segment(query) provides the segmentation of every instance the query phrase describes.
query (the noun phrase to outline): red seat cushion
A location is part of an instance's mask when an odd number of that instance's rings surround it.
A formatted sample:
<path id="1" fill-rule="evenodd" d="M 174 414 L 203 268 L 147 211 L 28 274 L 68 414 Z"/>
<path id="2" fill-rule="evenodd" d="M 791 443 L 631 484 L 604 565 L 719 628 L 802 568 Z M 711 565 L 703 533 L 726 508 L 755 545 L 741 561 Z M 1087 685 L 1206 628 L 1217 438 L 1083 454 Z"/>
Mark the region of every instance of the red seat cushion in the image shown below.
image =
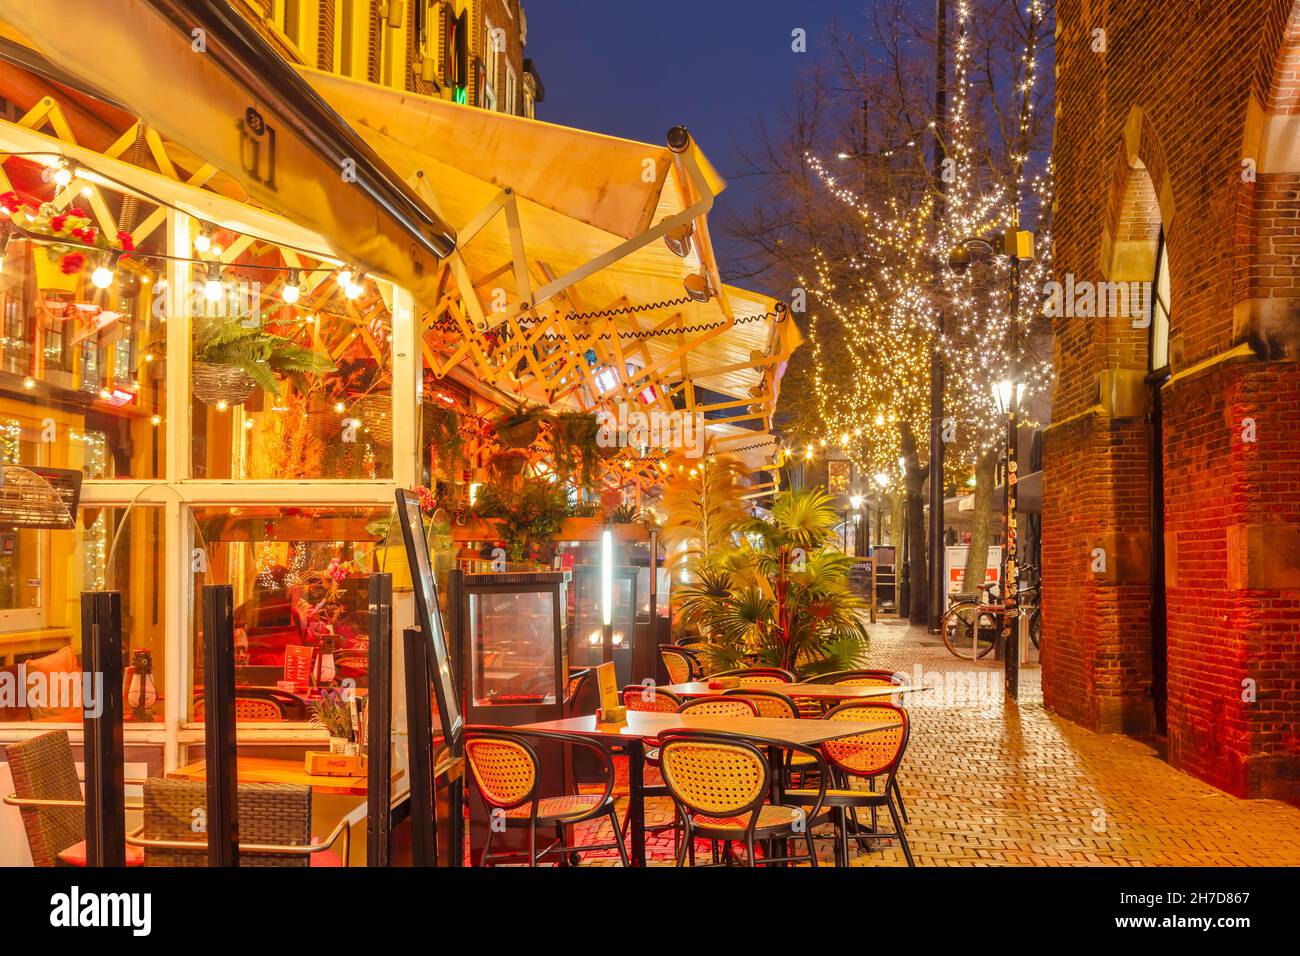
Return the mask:
<path id="1" fill-rule="evenodd" d="M 332 850 L 327 850 L 316 853 L 310 855 L 310 866 L 313 868 L 339 868 L 343 866 L 341 858 Z"/>
<path id="2" fill-rule="evenodd" d="M 87 842 L 83 840 L 58 853 L 59 861 L 69 866 L 82 867 L 87 866 Z M 144 865 L 145 859 L 143 848 L 127 844 L 126 849 L 126 863 L 127 867 Z"/>

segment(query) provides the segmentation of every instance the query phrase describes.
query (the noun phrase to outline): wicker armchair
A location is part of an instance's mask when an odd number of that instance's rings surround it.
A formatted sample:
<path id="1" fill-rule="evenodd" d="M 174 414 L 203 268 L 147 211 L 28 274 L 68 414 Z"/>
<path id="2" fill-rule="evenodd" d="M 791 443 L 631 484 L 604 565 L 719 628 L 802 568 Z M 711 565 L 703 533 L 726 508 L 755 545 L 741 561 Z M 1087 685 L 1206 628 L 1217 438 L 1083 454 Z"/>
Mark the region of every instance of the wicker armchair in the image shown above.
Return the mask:
<path id="1" fill-rule="evenodd" d="M 678 713 L 696 716 L 743 717 L 760 717 L 759 708 L 750 700 L 744 697 L 710 696 L 687 701 L 678 708 Z"/>
<path id="2" fill-rule="evenodd" d="M 679 646 L 669 645 L 660 646 L 659 653 L 670 682 L 674 684 L 684 683 L 699 679 L 703 676 L 703 668 L 696 653 Z"/>
<path id="3" fill-rule="evenodd" d="M 795 683 L 797 678 L 794 674 L 781 668 L 771 667 L 747 667 L 718 673 L 710 676 L 715 678 L 722 677 L 734 677 L 742 679 L 750 684 L 765 683 Z"/>
<path id="4" fill-rule="evenodd" d="M 624 687 L 622 691 L 623 704 L 630 710 L 645 712 L 674 713 L 679 709 L 683 702 L 682 698 L 671 692 L 653 685 L 632 684 Z"/>
<path id="5" fill-rule="evenodd" d="M 87 859 L 84 800 L 67 731 L 59 730 L 4 747 L 16 792 L 4 800 L 6 804 L 19 807 L 34 866 L 49 867 L 59 865 L 84 866 Z M 144 862 L 143 854 L 128 844 L 126 856 L 128 866 L 138 866 Z"/>
<path id="6" fill-rule="evenodd" d="M 818 866 L 811 831 L 821 820 L 821 800 L 814 799 L 807 810 L 797 806 L 767 804 L 771 773 L 765 754 L 753 743 L 730 735 L 684 729 L 663 732 L 660 737 L 662 768 L 666 785 L 675 802 L 685 831 L 675 862 L 680 868 L 688 859 L 694 867 L 696 837 L 721 842 L 727 848 L 742 843 L 746 846 L 745 865 L 752 866 L 801 861 Z M 784 841 L 802 837 L 808 854 L 801 857 L 771 855 L 758 860 L 755 850 L 757 840 Z M 828 774 L 821 774 L 823 797 Z M 725 852 L 724 861 L 735 859 Z"/>
<path id="7" fill-rule="evenodd" d="M 892 671 L 875 669 L 864 669 L 862 670 L 849 670 L 830 673 L 816 679 L 816 683 L 825 684 L 841 684 L 853 686 L 902 686 L 905 682 L 905 677 Z"/>
<path id="8" fill-rule="evenodd" d="M 529 837 L 527 865 L 534 868 L 549 854 L 557 854 L 560 865 L 567 865 L 570 855 L 605 849 L 616 849 L 624 866 L 630 866 L 613 799 L 614 770 L 611 752 L 603 742 L 569 734 L 490 727 L 471 727 L 465 733 L 465 757 L 478 792 L 494 821 L 500 819 L 506 828 L 527 828 Z M 530 741 L 550 741 L 594 751 L 604 764 L 604 793 L 542 796 L 540 758 Z M 605 844 L 569 846 L 565 843 L 564 828 L 603 816 L 610 819 L 614 841 Z M 489 826 L 479 866 L 490 866 L 501 862 L 518 862 L 519 854 L 490 853 L 495 826 Z M 557 840 L 539 852 L 537 848 L 537 833 L 540 828 L 554 828 Z"/>
<path id="9" fill-rule="evenodd" d="M 241 689 L 237 693 L 235 699 L 235 720 L 243 721 L 278 722 L 288 720 L 291 706 L 295 706 L 301 711 L 301 704 L 295 700 L 291 703 L 282 692 Z M 206 705 L 204 696 L 197 696 L 193 706 L 193 719 L 198 722 L 205 718 Z"/>
<path id="10" fill-rule="evenodd" d="M 792 697 L 778 691 L 743 688 L 735 688 L 724 691 L 723 697 L 738 697 L 749 701 L 756 707 L 759 716 L 776 718 L 795 719 L 800 717 L 799 709 Z"/>
<path id="11" fill-rule="evenodd" d="M 787 791 L 786 799 L 795 804 L 830 807 L 838 834 L 837 859 L 847 866 L 850 838 L 859 843 L 871 840 L 898 839 L 909 867 L 915 865 L 895 799 L 897 792 L 896 775 L 905 754 L 910 732 L 910 723 L 905 709 L 885 701 L 852 701 L 837 706 L 826 715 L 827 720 L 869 721 L 891 716 L 899 717 L 901 724 L 898 728 L 828 741 L 822 745 L 822 752 L 828 764 L 846 783 L 854 779 L 866 781 L 873 789 L 852 789 L 846 787 L 817 791 L 805 789 Z M 893 832 L 881 832 L 877 825 L 877 811 L 881 808 L 887 809 L 894 826 Z M 870 809 L 872 817 L 872 830 L 866 831 L 857 826 L 855 810 Z M 885 785 L 878 791 L 874 789 L 875 781 L 883 777 Z M 850 829 L 850 813 L 853 825 Z"/>
<path id="12" fill-rule="evenodd" d="M 324 841 L 316 842 L 312 835 L 312 788 L 299 784 L 239 783 L 237 793 L 241 867 L 337 867 L 346 863 L 350 854 L 350 825 L 344 819 Z M 195 868 L 208 866 L 206 839 L 195 831 L 195 819 L 207 806 L 206 781 L 151 778 L 144 782 L 144 826 L 127 837 L 128 846 L 143 848 L 145 866 Z M 341 860 L 331 849 L 341 836 L 344 842 Z"/>
<path id="13" fill-rule="evenodd" d="M 567 680 L 565 710 L 567 716 L 575 716 L 580 714 L 578 699 L 591 684 L 595 672 L 594 668 L 583 668 L 581 669 L 570 669 Z"/>

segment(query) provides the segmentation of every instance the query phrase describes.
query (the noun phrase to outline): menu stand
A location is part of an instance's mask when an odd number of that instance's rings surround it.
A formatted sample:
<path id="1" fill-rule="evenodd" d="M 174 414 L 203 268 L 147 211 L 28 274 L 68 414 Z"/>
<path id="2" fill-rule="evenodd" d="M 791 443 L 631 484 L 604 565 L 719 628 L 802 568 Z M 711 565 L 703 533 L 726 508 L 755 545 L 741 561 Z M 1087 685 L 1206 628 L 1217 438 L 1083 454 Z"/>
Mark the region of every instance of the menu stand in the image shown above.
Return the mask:
<path id="1" fill-rule="evenodd" d="M 233 588 L 228 585 L 208 585 L 203 587 L 202 616 L 205 656 L 205 758 L 206 762 L 208 865 L 212 867 L 231 867 L 239 865 L 239 843 L 236 763 L 237 759 L 235 709 Z"/>
<path id="2" fill-rule="evenodd" d="M 366 706 L 368 780 L 367 867 L 385 867 L 389 865 L 391 821 L 391 746 L 392 712 L 391 705 L 392 575 L 387 573 L 372 574 L 369 580 L 369 621 L 368 688 Z"/>
<path id="3" fill-rule="evenodd" d="M 99 678 L 99 686 L 91 694 L 83 693 L 83 753 L 86 786 L 84 803 L 87 865 L 94 867 L 121 867 L 126 865 L 123 719 L 124 715 L 121 631 L 121 595 L 115 591 L 94 591 L 81 594 L 83 673 Z"/>

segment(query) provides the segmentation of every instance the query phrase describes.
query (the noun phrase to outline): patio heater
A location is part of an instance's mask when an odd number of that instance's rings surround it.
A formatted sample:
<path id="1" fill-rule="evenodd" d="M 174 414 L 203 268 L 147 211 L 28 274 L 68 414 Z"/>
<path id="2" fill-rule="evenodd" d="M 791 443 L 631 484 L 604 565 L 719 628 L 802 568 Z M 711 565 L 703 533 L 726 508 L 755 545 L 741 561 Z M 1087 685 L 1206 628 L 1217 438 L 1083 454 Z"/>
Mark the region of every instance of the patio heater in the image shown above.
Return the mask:
<path id="1" fill-rule="evenodd" d="M 614 564 L 612 530 L 607 526 L 602 532 L 601 543 L 601 601 L 602 623 L 602 662 L 609 663 L 614 661 L 613 626 L 613 580 Z"/>
<path id="2" fill-rule="evenodd" d="M 859 557 L 863 556 L 863 550 L 861 538 L 862 524 L 862 515 L 861 510 L 864 500 L 862 494 L 855 494 L 850 497 L 850 503 L 854 518 L 854 544 L 853 555 Z"/>

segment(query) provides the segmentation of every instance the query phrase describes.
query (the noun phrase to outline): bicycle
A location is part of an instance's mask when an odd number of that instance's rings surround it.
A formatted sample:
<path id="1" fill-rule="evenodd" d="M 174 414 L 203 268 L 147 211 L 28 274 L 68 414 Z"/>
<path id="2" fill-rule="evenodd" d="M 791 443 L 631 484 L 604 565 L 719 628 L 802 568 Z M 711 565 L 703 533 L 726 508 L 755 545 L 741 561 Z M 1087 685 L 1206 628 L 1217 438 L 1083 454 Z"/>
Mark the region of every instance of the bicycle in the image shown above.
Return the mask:
<path id="1" fill-rule="evenodd" d="M 1005 618 L 1005 606 L 1002 602 L 997 582 L 982 585 L 979 592 L 949 595 L 949 607 L 942 618 L 941 635 L 946 648 L 959 659 L 974 660 L 984 658 L 995 646 Z M 1033 583 L 1017 590 L 1017 613 L 1028 618 L 1030 639 L 1036 649 L 1040 647 L 1041 629 L 1041 583 L 1037 578 L 1037 567 L 1027 566 L 1021 569 L 1022 577 L 1035 579 Z"/>

